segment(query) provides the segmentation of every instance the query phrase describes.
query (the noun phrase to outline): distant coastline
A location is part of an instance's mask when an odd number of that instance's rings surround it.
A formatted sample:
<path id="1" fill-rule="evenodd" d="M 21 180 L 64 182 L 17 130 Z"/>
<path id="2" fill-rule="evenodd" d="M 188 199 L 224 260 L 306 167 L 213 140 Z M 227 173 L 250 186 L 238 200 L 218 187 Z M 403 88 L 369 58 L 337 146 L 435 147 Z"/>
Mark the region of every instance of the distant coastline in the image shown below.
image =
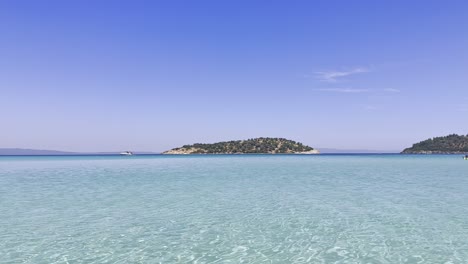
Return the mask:
<path id="1" fill-rule="evenodd" d="M 323 148 L 319 147 L 316 149 L 319 149 L 321 154 L 398 154 L 402 151 L 398 150 L 383 150 L 363 149 L 345 149 L 327 148 Z"/>
<path id="2" fill-rule="evenodd" d="M 66 151 L 48 150 L 31 149 L 13 148 L 0 148 L 0 156 L 100 156 L 119 155 L 120 151 L 112 152 L 70 152 Z M 137 155 L 153 155 L 162 154 L 155 152 L 135 151 L 134 153 Z"/>
<path id="3" fill-rule="evenodd" d="M 0 151 L 0 155 L 16 156 L 21 156 L 25 155 L 32 156 L 50 155 L 50 156 L 54 155 L 58 156 L 69 155 L 76 155 L 80 153 L 63 151 L 49 150 L 30 149 L 12 148 L 1 148 Z"/>
<path id="4" fill-rule="evenodd" d="M 177 155 L 200 154 L 303 154 L 401 154 L 419 154 L 428 155 L 435 154 L 444 155 L 453 154 L 457 155 L 464 154 L 468 154 L 468 135 L 462 135 L 452 134 L 447 136 L 431 138 L 412 145 L 412 147 L 407 148 L 402 151 L 378 150 L 357 149 L 313 148 L 302 143 L 282 138 L 258 138 L 243 140 L 226 141 L 214 143 L 198 143 L 191 145 L 187 145 L 162 152 L 138 151 L 131 151 L 136 155 Z M 122 151 L 108 152 L 79 152 L 52 150 L 36 149 L 10 148 L 0 148 L 0 156 L 105 156 L 118 155 Z"/>

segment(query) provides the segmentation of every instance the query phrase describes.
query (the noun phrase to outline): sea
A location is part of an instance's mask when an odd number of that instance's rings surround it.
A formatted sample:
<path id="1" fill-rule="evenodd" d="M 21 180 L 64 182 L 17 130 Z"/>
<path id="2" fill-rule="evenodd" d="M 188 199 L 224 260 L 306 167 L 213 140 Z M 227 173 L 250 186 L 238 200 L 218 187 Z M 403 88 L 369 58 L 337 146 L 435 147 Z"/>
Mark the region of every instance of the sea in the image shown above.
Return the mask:
<path id="1" fill-rule="evenodd" d="M 42 156 L 0 157 L 0 263 L 302 263 L 468 263 L 468 163 L 459 155 L 199 155 L 181 156 L 159 155 L 123 156 Z"/>

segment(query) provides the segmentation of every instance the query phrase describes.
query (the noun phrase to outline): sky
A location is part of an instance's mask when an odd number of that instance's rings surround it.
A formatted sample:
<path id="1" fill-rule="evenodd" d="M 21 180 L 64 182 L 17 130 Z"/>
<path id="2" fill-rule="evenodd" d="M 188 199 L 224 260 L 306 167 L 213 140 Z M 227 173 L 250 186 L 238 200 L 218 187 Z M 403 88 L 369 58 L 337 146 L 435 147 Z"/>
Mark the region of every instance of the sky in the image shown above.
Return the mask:
<path id="1" fill-rule="evenodd" d="M 424 139 L 453 133 L 468 134 L 468 1 L 332 1 L 268 1 L 264 0 L 188 1 L 52 1 L 3 0 L 0 6 L 0 147 L 47 149 L 74 151 L 161 151 L 187 144 L 262 137 L 282 137 L 298 141 L 317 148 L 400 150 Z"/>

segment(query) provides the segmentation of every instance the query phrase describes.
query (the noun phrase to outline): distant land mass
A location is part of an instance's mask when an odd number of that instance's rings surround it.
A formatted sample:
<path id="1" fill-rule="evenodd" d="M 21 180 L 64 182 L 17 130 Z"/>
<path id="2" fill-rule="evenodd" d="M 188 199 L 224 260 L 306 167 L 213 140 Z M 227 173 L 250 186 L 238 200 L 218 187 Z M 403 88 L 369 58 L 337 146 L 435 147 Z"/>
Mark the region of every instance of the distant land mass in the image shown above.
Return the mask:
<path id="1" fill-rule="evenodd" d="M 64 151 L 46 150 L 29 149 L 13 148 L 0 148 L 0 155 L 76 155 L 80 153 L 68 152 Z"/>
<path id="2" fill-rule="evenodd" d="M 121 152 L 69 152 L 65 151 L 47 150 L 28 149 L 16 148 L 0 148 L 0 156 L 19 156 L 24 155 L 33 156 L 38 155 L 36 156 L 45 155 L 43 156 L 50 155 L 64 156 L 69 155 L 117 155 Z M 135 154 L 140 155 L 155 154 L 159 154 L 154 152 L 136 151 Z"/>
<path id="3" fill-rule="evenodd" d="M 282 138 L 268 138 L 260 137 L 262 138 L 257 138 L 245 140 L 228 141 L 209 144 L 198 143 L 191 145 L 186 145 L 163 152 L 162 154 L 319 154 L 319 151 L 311 147 L 298 142 Z"/>
<path id="4" fill-rule="evenodd" d="M 321 154 L 396 154 L 400 152 L 400 150 L 383 150 L 363 149 L 345 149 L 325 148 L 320 148 L 319 146 L 318 150 L 319 149 Z"/>
<path id="5" fill-rule="evenodd" d="M 468 153 L 468 135 L 462 135 L 453 134 L 441 137 L 437 137 L 425 140 L 415 144 L 413 146 L 402 151 L 403 154 L 464 154 Z"/>

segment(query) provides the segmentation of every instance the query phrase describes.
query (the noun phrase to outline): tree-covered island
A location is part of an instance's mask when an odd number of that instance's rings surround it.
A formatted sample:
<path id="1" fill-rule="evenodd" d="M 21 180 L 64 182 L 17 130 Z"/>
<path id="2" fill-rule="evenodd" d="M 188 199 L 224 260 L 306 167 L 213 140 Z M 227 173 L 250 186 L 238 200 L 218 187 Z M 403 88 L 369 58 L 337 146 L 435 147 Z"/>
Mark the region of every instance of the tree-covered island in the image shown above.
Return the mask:
<path id="1" fill-rule="evenodd" d="M 441 137 L 437 137 L 425 140 L 415 144 L 413 146 L 402 151 L 403 154 L 464 154 L 468 153 L 468 135 L 462 135 L 453 134 Z"/>
<path id="2" fill-rule="evenodd" d="M 282 138 L 265 138 L 264 137 L 251 139 L 221 142 L 209 144 L 198 143 L 191 145 L 185 145 L 179 148 L 176 148 L 163 152 L 163 154 L 319 154 L 319 151 L 314 149 L 311 147 L 298 142 Z"/>

